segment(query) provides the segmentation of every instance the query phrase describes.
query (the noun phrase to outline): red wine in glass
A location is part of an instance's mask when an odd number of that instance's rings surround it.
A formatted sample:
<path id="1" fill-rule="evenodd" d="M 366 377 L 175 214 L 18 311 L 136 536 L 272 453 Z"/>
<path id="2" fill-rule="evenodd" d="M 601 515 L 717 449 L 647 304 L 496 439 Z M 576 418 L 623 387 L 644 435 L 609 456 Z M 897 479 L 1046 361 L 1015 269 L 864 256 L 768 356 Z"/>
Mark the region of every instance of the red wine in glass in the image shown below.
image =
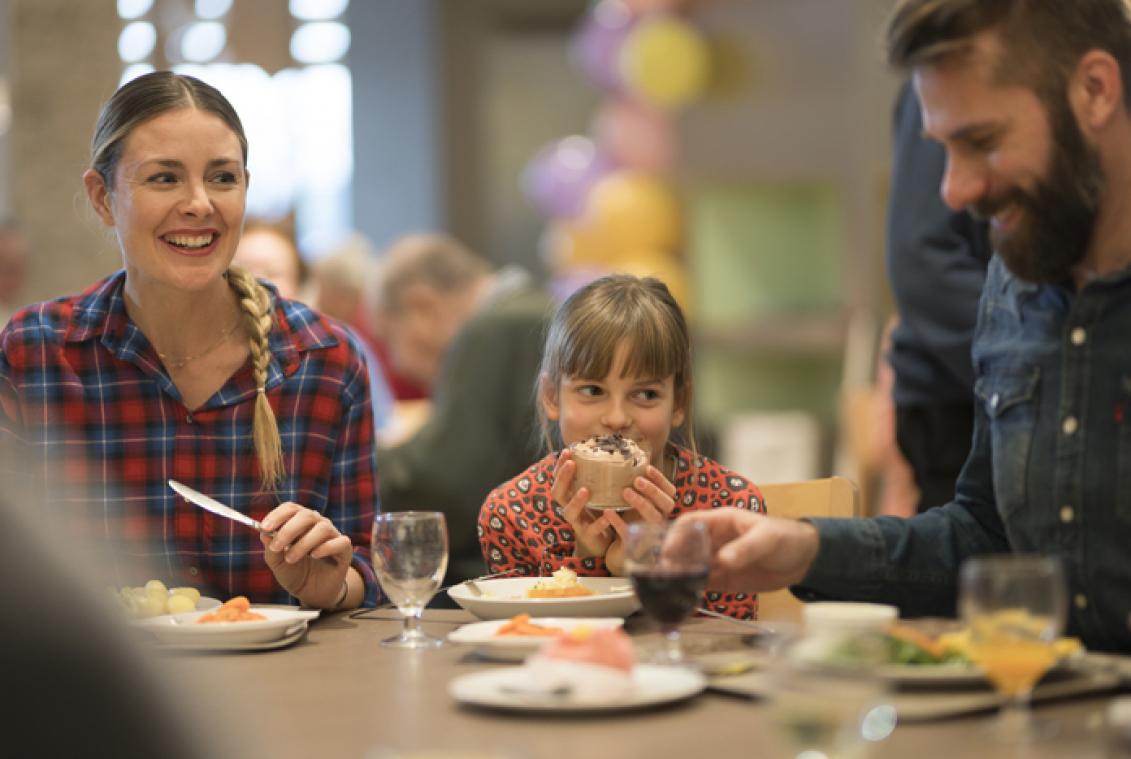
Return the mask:
<path id="1" fill-rule="evenodd" d="M 690 571 L 677 569 L 642 569 L 631 571 L 630 577 L 639 600 L 645 612 L 662 625 L 677 625 L 690 615 L 700 604 L 707 577 L 707 569 Z"/>
<path id="2" fill-rule="evenodd" d="M 659 623 L 663 633 L 664 645 L 659 657 L 661 663 L 682 665 L 687 661 L 680 642 L 679 624 L 699 606 L 706 582 L 710 559 L 710 540 L 703 523 L 677 520 L 670 522 L 657 523 L 637 522 L 629 525 L 626 542 L 625 567 L 645 612 Z"/>

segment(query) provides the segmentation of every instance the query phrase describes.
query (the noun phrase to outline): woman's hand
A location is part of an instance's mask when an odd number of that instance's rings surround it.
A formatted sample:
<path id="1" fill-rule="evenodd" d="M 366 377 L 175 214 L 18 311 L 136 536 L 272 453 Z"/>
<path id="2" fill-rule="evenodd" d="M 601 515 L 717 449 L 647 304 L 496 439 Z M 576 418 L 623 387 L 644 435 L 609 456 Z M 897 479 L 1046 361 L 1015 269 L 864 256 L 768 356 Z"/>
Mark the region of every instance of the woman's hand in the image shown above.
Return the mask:
<path id="1" fill-rule="evenodd" d="M 270 512 L 261 522 L 265 530 L 274 530 L 276 534 L 273 538 L 261 533 L 260 537 L 265 549 L 264 557 L 268 566 L 284 589 L 308 607 L 331 609 L 341 601 L 343 584 L 351 562 L 353 546 L 349 537 L 340 533 L 330 520 L 319 513 L 291 502 L 285 502 Z"/>
<path id="2" fill-rule="evenodd" d="M 567 449 L 560 456 L 554 470 L 551 494 L 554 501 L 563 505 L 563 515 L 573 531 L 575 538 L 575 556 L 584 558 L 605 556 L 615 537 L 614 530 L 605 512 L 598 514 L 586 507 L 591 494 L 587 488 L 582 487 L 569 499 L 569 492 L 576 470 L 576 464 L 571 457 L 571 452 Z"/>

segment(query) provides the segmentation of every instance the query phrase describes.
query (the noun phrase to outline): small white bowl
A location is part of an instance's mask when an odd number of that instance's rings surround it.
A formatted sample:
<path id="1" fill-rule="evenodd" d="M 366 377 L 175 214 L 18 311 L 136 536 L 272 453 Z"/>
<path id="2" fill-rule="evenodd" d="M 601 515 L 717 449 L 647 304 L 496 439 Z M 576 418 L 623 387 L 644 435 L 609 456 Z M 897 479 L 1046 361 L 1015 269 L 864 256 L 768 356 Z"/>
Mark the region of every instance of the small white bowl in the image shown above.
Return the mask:
<path id="1" fill-rule="evenodd" d="M 858 630 L 883 630 L 890 626 L 898 617 L 898 607 L 884 604 L 843 602 L 817 602 L 805 604 L 803 611 L 803 616 L 807 630 L 832 628 Z"/>

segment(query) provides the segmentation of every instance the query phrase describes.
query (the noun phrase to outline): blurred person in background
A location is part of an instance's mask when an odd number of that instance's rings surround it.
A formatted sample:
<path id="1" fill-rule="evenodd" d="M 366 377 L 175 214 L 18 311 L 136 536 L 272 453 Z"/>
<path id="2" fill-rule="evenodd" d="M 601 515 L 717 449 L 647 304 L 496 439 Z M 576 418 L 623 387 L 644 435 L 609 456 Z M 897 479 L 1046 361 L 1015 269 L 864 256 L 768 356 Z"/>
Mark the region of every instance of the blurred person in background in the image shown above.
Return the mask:
<path id="1" fill-rule="evenodd" d="M 375 264 L 373 251 L 364 237 L 355 233 L 325 255 L 312 267 L 312 275 L 305 295 L 318 311 L 336 320 L 356 338 L 366 359 L 369 375 L 375 433 L 379 437 L 386 434 L 395 421 L 395 401 L 390 381 L 390 371 L 386 361 L 382 359 L 368 322 L 363 300 L 365 285 L 372 277 Z"/>
<path id="2" fill-rule="evenodd" d="M 312 301 L 317 309 L 351 326 L 377 359 L 393 401 L 414 401 L 428 399 L 428 388 L 401 373 L 392 363 L 386 347 L 372 323 L 372 310 L 366 303 L 366 290 L 375 273 L 377 255 L 367 238 L 356 232 L 320 258 L 313 270 Z"/>
<path id="3" fill-rule="evenodd" d="M 0 223 L 0 326 L 6 324 L 10 317 L 23 303 L 21 297 L 27 274 L 27 248 L 25 238 L 16 223 L 10 219 L 2 219 Z"/>
<path id="4" fill-rule="evenodd" d="M 116 559 L 136 585 L 133 565 L 163 567 L 170 584 L 195 586 L 211 595 L 334 609 L 375 603 L 378 587 L 369 561 L 369 533 L 377 500 L 376 466 L 368 379 L 360 350 L 348 332 L 301 304 L 286 300 L 231 263 L 243 226 L 248 180 L 246 139 L 238 115 L 221 93 L 198 79 L 161 70 L 124 84 L 101 109 L 92 141 L 92 160 L 82 179 L 93 211 L 118 240 L 125 268 L 77 294 L 19 310 L 0 335 L 0 432 L 22 443 L 36 461 L 65 463 L 67 475 L 90 488 L 86 499 L 62 503 L 87 519 L 87 527 L 117 546 Z M 166 483 L 172 477 L 260 521 L 273 537 L 208 513 L 175 496 Z"/>
<path id="5" fill-rule="evenodd" d="M 919 494 L 913 512 L 941 505 L 953 499 L 955 482 L 970 449 L 974 420 L 974 371 L 971 354 L 978 305 L 991 252 L 987 223 L 962 209 L 950 210 L 938 194 L 946 166 L 945 150 L 939 143 L 924 137 L 918 98 L 910 82 L 902 88 L 895 110 L 892 182 L 887 217 L 887 269 L 898 313 L 887 358 L 892 370 L 896 443 L 912 470 Z"/>
<path id="6" fill-rule="evenodd" d="M 553 302 L 526 271 L 513 265 L 494 271 L 489 262 L 451 237 L 438 234 L 416 234 L 399 239 L 382 256 L 372 295 L 376 324 L 396 369 L 431 389 L 433 406 L 423 426 L 403 444 L 380 449 L 382 500 L 388 510 L 426 509 L 446 512 L 451 545 L 450 582 L 483 574 L 484 565 L 475 528 L 480 507 L 487 494 L 497 485 L 535 460 L 540 449 L 532 395 Z"/>
<path id="7" fill-rule="evenodd" d="M 308 274 L 307 266 L 298 249 L 294 235 L 293 222 L 288 218 L 281 221 L 270 221 L 265 219 L 249 218 L 245 223 L 233 262 L 257 278 L 264 280 L 274 285 L 280 296 L 289 300 L 305 300 L 304 290 Z"/>

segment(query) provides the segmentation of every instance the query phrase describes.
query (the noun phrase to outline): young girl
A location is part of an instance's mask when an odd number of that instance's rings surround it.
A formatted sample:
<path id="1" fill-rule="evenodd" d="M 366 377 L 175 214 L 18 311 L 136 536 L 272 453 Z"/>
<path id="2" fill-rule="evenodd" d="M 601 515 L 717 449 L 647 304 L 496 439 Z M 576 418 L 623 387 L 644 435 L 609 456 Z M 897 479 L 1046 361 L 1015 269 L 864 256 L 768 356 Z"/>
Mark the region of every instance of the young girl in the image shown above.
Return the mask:
<path id="1" fill-rule="evenodd" d="M 689 332 L 682 312 L 665 285 L 657 279 L 611 274 L 583 287 L 564 302 L 553 319 L 544 350 L 536 402 L 545 442 L 552 451 L 592 436 L 617 433 L 634 440 L 651 453 L 650 467 L 624 495 L 631 509 L 622 513 L 586 508 L 589 492 L 583 487 L 571 498 L 567 497 L 575 469 L 569 450 L 550 454 L 489 494 L 478 517 L 480 542 L 489 570 L 546 576 L 563 567 L 588 576 L 623 575 L 625 522 L 670 520 L 687 511 L 728 506 L 764 511 L 761 494 L 750 482 L 695 452 L 691 425 L 692 383 Z M 757 599 L 747 594 L 706 592 L 705 603 L 711 609 L 740 618 L 754 618 Z M 668 439 L 673 430 L 682 430 L 692 448 L 675 444 Z"/>

